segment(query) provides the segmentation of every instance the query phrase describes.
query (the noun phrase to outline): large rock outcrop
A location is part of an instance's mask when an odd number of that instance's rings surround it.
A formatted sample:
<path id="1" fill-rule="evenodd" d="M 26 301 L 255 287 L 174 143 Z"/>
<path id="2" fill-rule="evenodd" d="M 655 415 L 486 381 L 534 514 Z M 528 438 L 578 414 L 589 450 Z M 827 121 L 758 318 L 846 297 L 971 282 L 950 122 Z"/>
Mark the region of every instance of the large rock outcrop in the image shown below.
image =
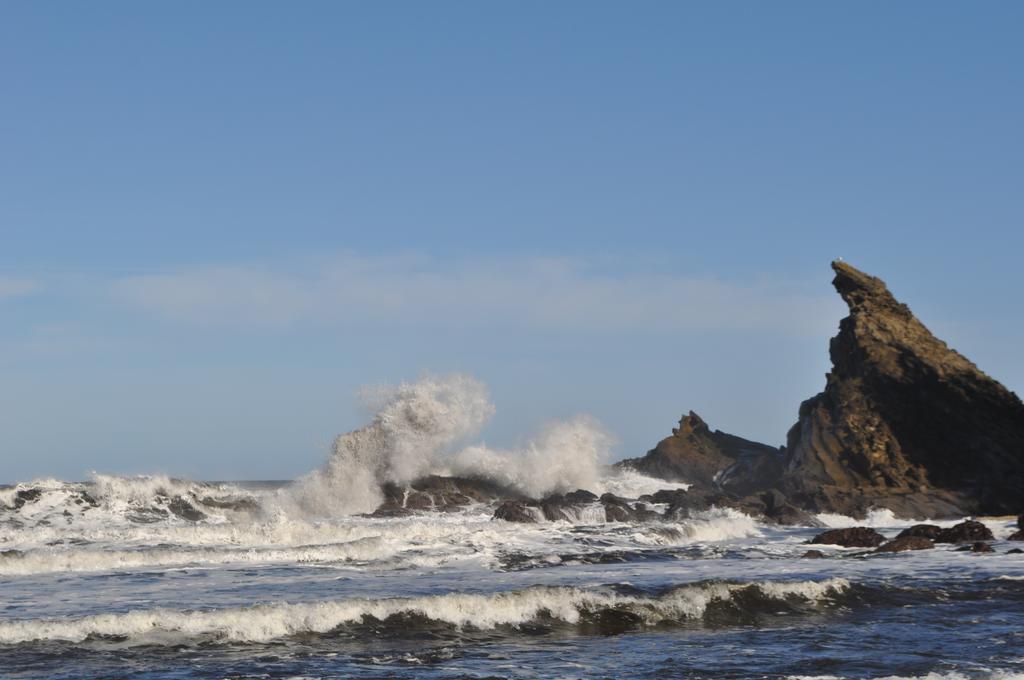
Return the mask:
<path id="1" fill-rule="evenodd" d="M 634 469 L 647 475 L 673 481 L 683 481 L 704 489 L 718 489 L 744 495 L 769 488 L 783 471 L 783 457 L 780 449 L 716 430 L 712 431 L 701 417 L 691 410 L 672 431 L 672 436 L 665 438 L 643 457 L 622 461 L 619 465 Z"/>
<path id="2" fill-rule="evenodd" d="M 832 264 L 835 274 L 833 284 L 851 310 L 829 345 L 833 368 L 828 375 L 824 391 L 801 404 L 798 421 L 788 433 L 782 487 L 791 501 L 811 509 L 859 514 L 871 507 L 888 507 L 903 516 L 944 516 L 971 513 L 1006 514 L 1019 512 L 1024 502 L 1024 405 L 1018 397 L 936 337 L 904 305 L 896 300 L 882 281 L 838 260 Z"/>

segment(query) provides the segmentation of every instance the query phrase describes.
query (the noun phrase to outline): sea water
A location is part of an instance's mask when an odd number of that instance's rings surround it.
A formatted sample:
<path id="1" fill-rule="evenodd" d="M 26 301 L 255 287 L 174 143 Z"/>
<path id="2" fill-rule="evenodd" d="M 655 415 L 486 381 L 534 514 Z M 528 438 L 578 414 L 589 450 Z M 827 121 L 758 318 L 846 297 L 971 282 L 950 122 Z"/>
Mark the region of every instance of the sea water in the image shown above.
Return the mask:
<path id="1" fill-rule="evenodd" d="M 610 438 L 586 417 L 551 425 L 518 450 L 500 451 L 464 442 L 492 410 L 480 385 L 466 378 L 424 380 L 377 395 L 377 413 L 365 428 L 339 438 L 325 467 L 290 483 L 201 483 L 158 477 L 95 476 L 84 484 L 40 479 L 0 489 L 0 676 L 14 678 L 559 678 L 800 677 L 1024 678 L 1024 555 L 1010 553 L 1011 518 L 982 518 L 995 535 L 994 553 L 961 552 L 951 545 L 896 555 L 818 545 L 825 559 L 806 559 L 807 541 L 824 527 L 854 525 L 851 518 L 823 514 L 807 527 L 775 527 L 727 508 L 642 523 L 605 522 L 600 504 L 575 506 L 563 521 L 520 524 L 491 519 L 495 507 L 485 503 L 387 518 L 366 516 L 380 501 L 382 483 L 403 485 L 428 472 L 483 476 L 534 497 L 581 487 L 631 498 L 676 485 L 604 465 Z M 880 510 L 863 521 L 891 537 L 912 523 Z"/>

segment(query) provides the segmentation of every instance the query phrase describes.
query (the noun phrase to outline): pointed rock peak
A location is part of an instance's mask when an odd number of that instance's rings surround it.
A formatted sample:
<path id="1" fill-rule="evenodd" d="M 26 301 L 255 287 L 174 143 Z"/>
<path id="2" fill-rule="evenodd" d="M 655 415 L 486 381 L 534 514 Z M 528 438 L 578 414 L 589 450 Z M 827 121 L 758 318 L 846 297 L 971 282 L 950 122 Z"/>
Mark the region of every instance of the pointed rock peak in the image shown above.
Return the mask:
<path id="1" fill-rule="evenodd" d="M 681 418 L 677 432 L 678 435 L 684 435 L 694 433 L 709 433 L 709 428 L 705 421 L 697 414 L 691 410 L 687 415 Z"/>
<path id="2" fill-rule="evenodd" d="M 873 302 L 892 305 L 895 301 L 882 279 L 868 275 L 844 261 L 836 260 L 830 263 L 836 275 L 832 283 L 843 299 L 852 310 L 856 309 Z"/>

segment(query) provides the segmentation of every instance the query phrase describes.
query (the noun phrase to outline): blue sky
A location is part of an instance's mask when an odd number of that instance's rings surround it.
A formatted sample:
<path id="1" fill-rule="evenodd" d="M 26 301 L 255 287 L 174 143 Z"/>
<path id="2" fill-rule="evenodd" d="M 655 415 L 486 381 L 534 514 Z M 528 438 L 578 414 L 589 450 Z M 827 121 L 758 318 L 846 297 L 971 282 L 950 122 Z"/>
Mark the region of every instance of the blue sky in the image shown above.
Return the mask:
<path id="1" fill-rule="evenodd" d="M 360 387 L 456 370 L 487 382 L 498 411 L 484 438 L 510 444 L 550 419 L 591 412 L 618 436 L 620 455 L 639 455 L 667 432 L 682 412 L 695 408 L 715 427 L 780 445 L 801 401 L 822 388 L 828 341 L 845 309 L 830 289 L 828 262 L 838 255 L 885 279 L 933 330 L 1014 390 L 1024 387 L 1020 258 L 1024 217 L 1024 6 L 1019 3 L 677 3 L 6 2 L 0 5 L 0 449 L 0 481 L 47 475 L 80 479 L 91 470 L 217 478 L 288 478 L 320 464 L 331 437 L 366 418 L 354 396 Z"/>

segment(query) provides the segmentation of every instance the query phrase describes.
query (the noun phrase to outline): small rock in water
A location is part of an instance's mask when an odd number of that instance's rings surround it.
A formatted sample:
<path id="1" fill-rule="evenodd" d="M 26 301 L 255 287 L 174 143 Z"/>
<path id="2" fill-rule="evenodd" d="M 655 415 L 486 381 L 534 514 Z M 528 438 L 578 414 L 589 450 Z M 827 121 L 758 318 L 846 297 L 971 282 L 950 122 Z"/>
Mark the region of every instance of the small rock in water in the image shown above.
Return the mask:
<path id="1" fill-rule="evenodd" d="M 1007 554 L 1024 554 L 1024 550 L 1023 550 L 1019 548 L 1014 548 L 1012 549 L 1007 551 Z"/>
<path id="2" fill-rule="evenodd" d="M 802 556 L 803 558 L 816 559 L 821 559 L 827 557 L 824 553 L 819 550 L 807 550 Z"/>
<path id="3" fill-rule="evenodd" d="M 511 522 L 526 523 L 537 523 L 538 519 L 528 508 L 523 502 L 517 501 L 506 501 L 497 508 L 492 519 L 499 519 Z"/>
<path id="4" fill-rule="evenodd" d="M 885 537 L 873 529 L 866 527 L 852 527 L 843 529 L 835 529 L 823 532 L 811 539 L 810 543 L 817 544 L 839 545 L 845 547 L 877 547 L 885 541 Z"/>
<path id="5" fill-rule="evenodd" d="M 902 531 L 898 534 L 897 538 L 912 537 L 921 537 L 936 541 L 942 533 L 942 528 L 936 525 L 928 524 L 918 524 Z"/>
<path id="6" fill-rule="evenodd" d="M 1008 540 L 1013 541 L 1024 541 L 1024 530 L 1021 530 L 1014 533 L 1008 537 Z"/>
<path id="7" fill-rule="evenodd" d="M 972 520 L 968 520 L 949 528 L 942 529 L 937 538 L 934 539 L 936 543 L 973 543 L 994 540 L 994 536 L 989 528 L 980 522 Z"/>
<path id="8" fill-rule="evenodd" d="M 911 535 L 907 536 L 901 535 L 877 548 L 874 552 L 881 553 L 893 553 L 907 551 L 930 549 L 934 547 L 934 542 L 928 537 Z"/>

